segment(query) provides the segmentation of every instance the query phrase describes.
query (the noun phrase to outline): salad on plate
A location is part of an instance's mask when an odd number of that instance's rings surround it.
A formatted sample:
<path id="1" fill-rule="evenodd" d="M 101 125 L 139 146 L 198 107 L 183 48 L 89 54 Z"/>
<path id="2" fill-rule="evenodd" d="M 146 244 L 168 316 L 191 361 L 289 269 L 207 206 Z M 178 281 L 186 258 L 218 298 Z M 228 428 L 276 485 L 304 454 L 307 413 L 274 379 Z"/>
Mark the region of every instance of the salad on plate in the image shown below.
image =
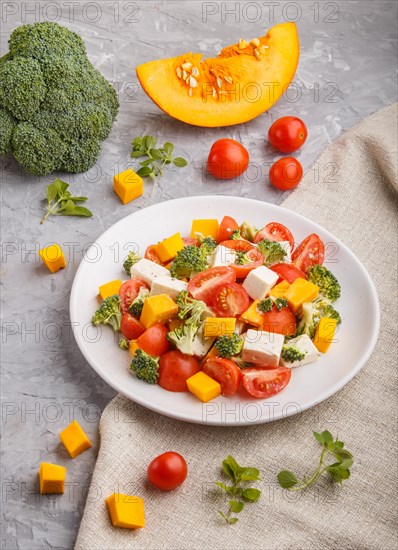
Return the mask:
<path id="1" fill-rule="evenodd" d="M 290 382 L 292 369 L 318 360 L 330 347 L 341 318 L 334 305 L 341 292 L 339 281 L 323 264 L 325 252 L 324 244 L 318 235 L 312 233 L 296 246 L 293 235 L 288 228 L 278 222 L 269 222 L 261 230 L 246 221 L 239 225 L 231 216 L 224 216 L 220 224 L 217 219 L 197 219 L 192 222 L 191 236 L 183 238 L 178 232 L 147 248 L 143 258 L 133 249 L 122 264 L 129 279 L 111 281 L 101 286 L 99 292 L 102 302 L 91 320 L 94 326 L 109 325 L 120 337 L 118 346 L 131 354 L 131 374 L 146 383 L 156 384 L 171 392 L 190 392 L 204 403 L 221 395 L 232 396 L 241 390 L 258 399 L 268 398 L 282 391 Z"/>

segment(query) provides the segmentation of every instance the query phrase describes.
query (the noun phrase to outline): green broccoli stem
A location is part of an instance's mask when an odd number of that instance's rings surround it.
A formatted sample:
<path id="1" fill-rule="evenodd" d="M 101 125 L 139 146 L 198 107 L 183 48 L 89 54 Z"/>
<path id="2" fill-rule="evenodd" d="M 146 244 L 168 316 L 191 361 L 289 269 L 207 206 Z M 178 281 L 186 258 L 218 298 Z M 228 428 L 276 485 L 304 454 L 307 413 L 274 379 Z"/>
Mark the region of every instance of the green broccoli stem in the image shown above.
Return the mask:
<path id="1" fill-rule="evenodd" d="M 51 215 L 59 215 L 66 210 L 66 207 L 61 207 L 56 210 L 56 207 L 61 203 L 66 200 L 65 197 L 62 197 L 56 201 L 52 206 L 49 203 L 47 206 L 47 211 L 45 215 L 43 217 L 40 222 L 40 224 L 43 224 L 46 219 Z"/>

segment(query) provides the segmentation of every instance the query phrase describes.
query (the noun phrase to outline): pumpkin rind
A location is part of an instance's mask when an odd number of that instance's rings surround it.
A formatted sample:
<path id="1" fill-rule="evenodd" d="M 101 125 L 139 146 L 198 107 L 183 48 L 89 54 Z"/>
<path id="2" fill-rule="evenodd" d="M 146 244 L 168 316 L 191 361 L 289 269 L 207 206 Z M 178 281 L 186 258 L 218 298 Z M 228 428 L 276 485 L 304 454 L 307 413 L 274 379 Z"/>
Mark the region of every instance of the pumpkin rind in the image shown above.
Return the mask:
<path id="1" fill-rule="evenodd" d="M 265 36 L 250 42 L 243 41 L 223 49 L 218 57 L 202 60 L 202 55 L 189 53 L 173 58 L 148 62 L 138 66 L 136 70 L 139 81 L 147 94 L 163 111 L 175 118 L 191 125 L 207 127 L 227 126 L 247 122 L 269 109 L 281 96 L 293 79 L 299 60 L 299 41 L 295 23 L 284 23 L 271 28 Z"/>

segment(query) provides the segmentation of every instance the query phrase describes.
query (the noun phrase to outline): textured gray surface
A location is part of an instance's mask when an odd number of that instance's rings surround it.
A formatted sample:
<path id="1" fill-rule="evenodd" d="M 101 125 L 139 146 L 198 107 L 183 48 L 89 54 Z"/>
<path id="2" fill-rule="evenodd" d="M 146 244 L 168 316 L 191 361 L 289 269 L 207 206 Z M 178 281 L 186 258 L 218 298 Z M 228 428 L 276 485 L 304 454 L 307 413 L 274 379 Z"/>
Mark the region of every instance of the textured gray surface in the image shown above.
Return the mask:
<path id="1" fill-rule="evenodd" d="M 305 169 L 309 168 L 322 150 L 343 131 L 371 113 L 396 100 L 396 2 L 281 2 L 275 6 L 273 20 L 267 3 L 261 2 L 122 2 L 36 3 L 1 2 L 1 53 L 6 51 L 9 34 L 18 24 L 46 19 L 58 20 L 84 36 L 92 62 L 115 84 L 120 93 L 121 110 L 111 136 L 104 145 L 98 166 L 85 174 L 66 177 L 73 189 L 90 197 L 88 205 L 96 215 L 91 219 L 59 218 L 39 225 L 45 186 L 52 178 L 34 179 L 22 174 L 15 163 L 7 158 L 1 158 L 2 204 L 2 426 L 3 430 L 2 461 L 2 548 L 71 548 L 74 542 L 98 445 L 97 427 L 100 412 L 115 392 L 100 380 L 85 361 L 74 343 L 69 326 L 68 303 L 71 284 L 85 247 L 116 221 L 137 209 L 156 202 L 189 195 L 216 193 L 247 196 L 271 202 L 281 202 L 284 196 L 270 188 L 267 179 L 267 166 L 277 157 L 265 144 L 266 129 L 273 120 L 287 114 L 298 115 L 306 121 L 309 131 L 308 143 L 298 155 Z M 296 17 L 302 50 L 295 86 L 270 112 L 247 124 L 230 128 L 208 130 L 186 126 L 162 114 L 137 85 L 133 68 L 139 63 L 155 58 L 172 56 L 193 49 L 211 56 L 241 35 L 248 38 L 260 36 L 271 24 Z M 156 184 L 146 183 L 145 196 L 123 207 L 112 191 L 112 174 L 128 166 L 131 139 L 142 132 L 175 142 L 179 153 L 190 159 L 189 167 L 169 172 Z M 251 154 L 252 166 L 240 182 L 218 183 L 203 177 L 203 167 L 211 143 L 220 137 L 232 137 L 243 142 Z M 39 497 L 35 494 L 37 468 L 42 460 L 62 463 L 68 467 L 67 491 L 63 497 Z M 94 442 L 94 447 L 73 461 L 69 460 L 59 443 L 58 433 L 73 417 L 80 422 Z M 66 251 L 69 262 L 67 269 L 54 275 L 49 274 L 37 259 L 37 250 L 51 241 L 57 241 Z M 316 174 L 320 187 L 331 174 Z M 225 13 L 235 7 L 235 14 Z"/>

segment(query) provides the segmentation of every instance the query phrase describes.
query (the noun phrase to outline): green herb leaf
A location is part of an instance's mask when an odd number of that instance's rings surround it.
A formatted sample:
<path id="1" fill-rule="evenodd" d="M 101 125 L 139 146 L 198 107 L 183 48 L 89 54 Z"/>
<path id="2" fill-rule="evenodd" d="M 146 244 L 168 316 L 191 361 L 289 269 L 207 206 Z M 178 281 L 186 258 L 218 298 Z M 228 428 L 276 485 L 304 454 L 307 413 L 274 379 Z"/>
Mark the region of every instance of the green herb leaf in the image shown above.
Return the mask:
<path id="1" fill-rule="evenodd" d="M 141 157 L 145 155 L 145 152 L 143 152 L 140 150 L 136 150 L 132 152 L 130 156 L 132 157 L 130 158 L 137 158 Z"/>
<path id="2" fill-rule="evenodd" d="M 187 164 L 187 160 L 181 157 L 177 157 L 172 160 L 173 164 L 178 167 L 185 167 Z"/>
<path id="3" fill-rule="evenodd" d="M 58 192 L 57 188 L 55 184 L 49 184 L 46 191 L 47 199 L 48 203 L 50 204 L 56 197 Z"/>
<path id="4" fill-rule="evenodd" d="M 222 463 L 223 468 L 225 472 L 232 480 L 236 481 L 238 480 L 239 470 L 239 466 L 235 459 L 230 455 L 228 455 L 228 456 Z"/>
<path id="5" fill-rule="evenodd" d="M 170 142 L 165 142 L 163 146 L 163 149 L 169 157 L 173 152 L 174 150 L 174 145 Z"/>
<path id="6" fill-rule="evenodd" d="M 157 149 L 152 149 L 151 151 L 151 155 L 152 159 L 157 160 L 161 160 L 163 159 L 163 155 L 161 151 Z"/>
<path id="7" fill-rule="evenodd" d="M 244 481 L 255 481 L 259 479 L 259 470 L 255 468 L 240 468 L 240 479 Z"/>
<path id="8" fill-rule="evenodd" d="M 93 213 L 88 209 L 84 207 L 78 206 L 73 207 L 75 208 L 66 211 L 60 214 L 60 215 L 67 216 L 88 217 L 92 217 Z"/>
<path id="9" fill-rule="evenodd" d="M 130 157 L 134 158 L 147 157 L 139 164 L 144 168 L 149 167 L 150 171 L 139 169 L 138 174 L 143 177 L 150 177 L 154 179 L 158 176 L 162 176 L 163 174 L 162 170 L 165 166 L 173 162 L 175 166 L 182 167 L 187 165 L 187 161 L 181 157 L 176 157 L 174 160 L 172 156 L 174 149 L 174 145 L 166 141 L 163 147 L 155 148 L 157 141 L 155 137 L 151 136 L 136 137 L 132 142 L 133 150 Z"/>
<path id="10" fill-rule="evenodd" d="M 215 482 L 215 486 L 216 485 L 227 492 L 230 493 L 234 491 L 234 487 L 232 486 L 228 486 L 221 482 Z"/>
<path id="11" fill-rule="evenodd" d="M 233 518 L 229 518 L 228 520 L 228 524 L 232 525 L 238 522 L 238 518 L 234 517 Z"/>
<path id="12" fill-rule="evenodd" d="M 137 174 L 142 177 L 144 177 L 148 176 L 152 173 L 152 169 L 146 166 L 145 166 L 141 168 L 137 171 Z"/>
<path id="13" fill-rule="evenodd" d="M 298 479 L 293 472 L 286 470 L 284 470 L 280 472 L 279 473 L 277 477 L 279 483 L 281 487 L 288 489 L 294 486 L 298 483 Z"/>
<path id="14" fill-rule="evenodd" d="M 252 502 L 256 502 L 260 497 L 262 492 L 258 489 L 254 488 L 248 488 L 244 490 L 243 490 L 242 494 L 243 498 Z"/>
<path id="15" fill-rule="evenodd" d="M 157 140 L 154 136 L 152 136 L 148 135 L 148 136 L 143 137 L 142 145 L 148 150 L 151 149 L 156 146 Z"/>
<path id="16" fill-rule="evenodd" d="M 76 206 L 76 203 L 86 201 L 88 197 L 80 196 L 73 196 L 68 190 L 69 184 L 57 178 L 53 183 L 47 186 L 46 193 L 47 200 L 46 213 L 40 222 L 42 224 L 50 215 L 63 216 L 69 216 L 90 217 L 92 216 L 92 212 L 86 208 L 80 206 Z"/>
<path id="17" fill-rule="evenodd" d="M 235 500 L 231 500 L 230 502 L 229 500 L 230 509 L 235 513 L 239 513 L 243 510 L 244 506 L 244 502 Z"/>

